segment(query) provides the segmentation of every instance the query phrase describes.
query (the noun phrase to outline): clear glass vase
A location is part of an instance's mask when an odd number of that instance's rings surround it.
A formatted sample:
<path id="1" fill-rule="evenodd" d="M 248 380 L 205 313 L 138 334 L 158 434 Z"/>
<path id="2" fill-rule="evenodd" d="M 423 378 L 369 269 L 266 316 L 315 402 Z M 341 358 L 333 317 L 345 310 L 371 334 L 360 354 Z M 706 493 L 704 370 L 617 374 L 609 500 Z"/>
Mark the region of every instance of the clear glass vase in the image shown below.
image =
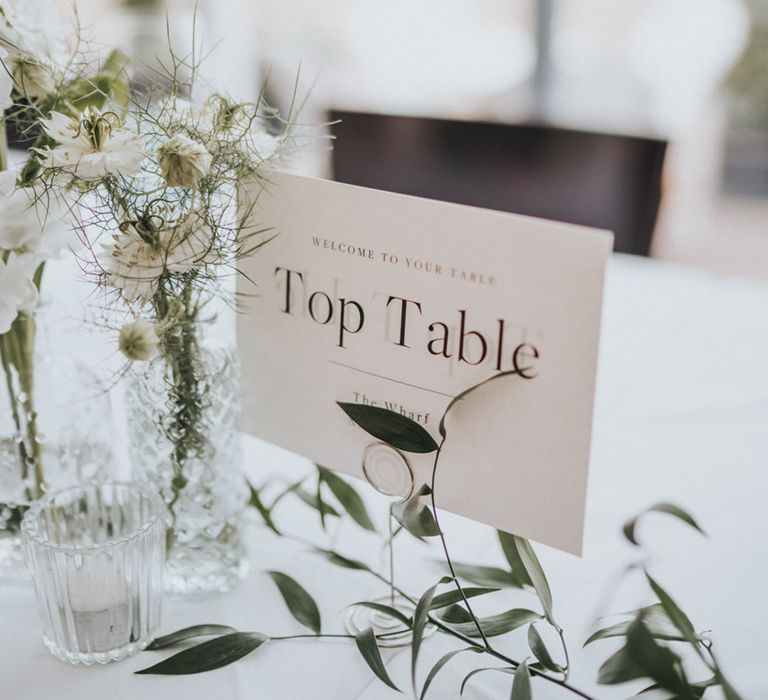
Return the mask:
<path id="1" fill-rule="evenodd" d="M 180 594 L 194 594 L 227 591 L 247 574 L 247 561 L 241 536 L 243 515 L 249 491 L 241 467 L 239 424 L 240 399 L 239 366 L 234 348 L 195 342 L 191 356 L 168 351 L 172 360 L 161 354 L 148 363 L 135 363 L 126 392 L 129 450 L 135 478 L 150 482 L 162 496 L 170 510 L 165 577 L 165 591 Z"/>
<path id="2" fill-rule="evenodd" d="M 44 352 L 38 348 L 31 361 L 27 360 L 30 370 L 26 381 L 20 382 L 16 367 L 5 362 L 0 369 L 0 579 L 22 579 L 28 576 L 21 549 L 20 526 L 23 515 L 33 501 L 51 491 L 110 475 L 113 470 L 111 443 L 113 437 L 111 408 L 109 398 L 90 369 L 63 353 Z"/>

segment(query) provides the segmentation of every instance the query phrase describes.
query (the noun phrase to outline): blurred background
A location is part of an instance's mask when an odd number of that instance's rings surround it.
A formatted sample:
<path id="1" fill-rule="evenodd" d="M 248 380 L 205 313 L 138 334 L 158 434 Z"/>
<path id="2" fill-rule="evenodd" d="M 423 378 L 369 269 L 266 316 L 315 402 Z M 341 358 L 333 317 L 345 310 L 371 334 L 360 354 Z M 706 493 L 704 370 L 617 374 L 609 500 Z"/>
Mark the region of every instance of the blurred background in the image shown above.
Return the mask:
<path id="1" fill-rule="evenodd" d="M 762 278 L 768 270 L 768 0 L 378 0 L 198 0 L 196 31 L 205 59 L 202 73 L 216 88 L 242 98 L 254 98 L 267 74 L 269 98 L 285 111 L 291 106 L 297 74 L 299 97 L 310 94 L 300 120 L 310 126 L 341 119 L 328 129 L 337 137 L 332 152 L 321 139 L 293 167 L 298 172 L 397 191 L 611 228 L 617 233 L 616 250 L 689 264 L 729 274 Z M 188 52 L 195 4 L 192 0 L 77 0 L 83 33 L 124 49 L 148 63 L 161 59 L 166 45 L 166 13 L 177 54 Z"/>

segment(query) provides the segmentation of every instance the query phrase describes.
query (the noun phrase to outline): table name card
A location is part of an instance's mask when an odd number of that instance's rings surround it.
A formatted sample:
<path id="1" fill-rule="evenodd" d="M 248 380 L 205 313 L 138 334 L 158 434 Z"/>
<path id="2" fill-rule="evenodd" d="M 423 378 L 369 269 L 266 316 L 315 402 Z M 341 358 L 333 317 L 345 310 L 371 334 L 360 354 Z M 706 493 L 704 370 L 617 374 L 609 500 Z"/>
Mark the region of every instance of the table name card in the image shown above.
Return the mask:
<path id="1" fill-rule="evenodd" d="M 453 405 L 444 420 L 449 435 L 441 450 L 436 485 L 437 503 L 445 509 L 577 554 L 581 548 L 604 266 L 611 249 L 611 234 L 579 227 L 283 174 L 274 174 L 255 200 L 249 222 L 271 227 L 276 236 L 255 255 L 242 261 L 239 286 L 245 311 L 238 318 L 238 344 L 243 370 L 244 430 L 343 472 L 362 477 L 362 455 L 374 439 L 354 424 L 336 403 L 357 404 L 388 409 L 415 421 L 437 440 L 443 413 L 457 394 L 502 372 L 508 374 L 486 384 Z M 405 453 L 416 483 L 430 483 L 434 455 Z"/>

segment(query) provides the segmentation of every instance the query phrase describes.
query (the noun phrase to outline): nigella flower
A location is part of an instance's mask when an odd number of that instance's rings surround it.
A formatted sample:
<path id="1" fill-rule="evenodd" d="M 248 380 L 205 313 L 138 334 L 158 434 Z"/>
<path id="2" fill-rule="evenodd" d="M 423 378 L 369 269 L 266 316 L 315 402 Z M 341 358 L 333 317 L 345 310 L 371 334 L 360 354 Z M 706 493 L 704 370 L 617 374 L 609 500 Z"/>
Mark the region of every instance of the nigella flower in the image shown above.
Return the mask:
<path id="1" fill-rule="evenodd" d="M 156 225 L 151 222 L 140 223 L 136 222 L 122 224 L 120 233 L 114 235 L 112 244 L 106 247 L 102 259 L 102 267 L 105 272 L 105 280 L 108 285 L 120 290 L 127 300 L 145 302 L 156 292 L 160 278 L 165 274 L 181 273 L 206 266 L 219 260 L 220 254 L 214 247 L 215 237 L 211 229 L 197 213 L 193 212 L 180 222 L 163 222 Z"/>
<path id="2" fill-rule="evenodd" d="M 148 361 L 155 355 L 160 341 L 154 324 L 144 319 L 138 319 L 123 326 L 120 331 L 118 343 L 119 349 L 128 360 L 135 361 Z"/>
<path id="3" fill-rule="evenodd" d="M 146 156 L 140 136 L 123 126 L 116 114 L 110 112 L 102 113 L 94 107 L 88 107 L 78 118 L 71 118 L 59 112 L 52 112 L 50 118 L 41 122 L 46 132 L 58 145 L 53 148 L 44 148 L 37 151 L 43 158 L 42 167 L 62 170 L 84 180 L 96 180 L 111 175 L 135 175 L 141 172 L 141 165 Z"/>
<path id="4" fill-rule="evenodd" d="M 57 257 L 68 244 L 70 237 L 70 229 L 66 222 L 64 209 L 55 198 L 42 198 L 39 192 L 33 187 L 16 187 L 16 172 L 3 170 L 0 174 L 0 251 L 29 252 L 39 254 L 43 258 Z"/>
<path id="5" fill-rule="evenodd" d="M 175 134 L 158 150 L 158 162 L 163 178 L 170 187 L 192 188 L 209 173 L 212 157 L 205 147 L 197 141 L 182 134 Z"/>
<path id="6" fill-rule="evenodd" d="M 55 89 L 55 71 L 53 67 L 44 61 L 31 57 L 22 57 L 13 61 L 12 68 L 12 76 L 14 84 L 19 93 L 28 99 L 45 99 L 49 93 Z"/>

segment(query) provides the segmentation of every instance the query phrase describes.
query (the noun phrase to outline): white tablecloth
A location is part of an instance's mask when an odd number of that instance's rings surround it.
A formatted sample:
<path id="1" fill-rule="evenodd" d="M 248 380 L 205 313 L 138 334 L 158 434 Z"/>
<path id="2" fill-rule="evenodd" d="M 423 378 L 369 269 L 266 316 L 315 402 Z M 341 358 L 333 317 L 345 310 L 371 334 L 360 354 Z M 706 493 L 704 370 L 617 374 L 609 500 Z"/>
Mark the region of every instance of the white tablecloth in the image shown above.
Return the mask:
<path id="1" fill-rule="evenodd" d="M 538 546 L 553 591 L 556 615 L 566 630 L 572 653 L 573 683 L 600 698 L 627 698 L 629 689 L 598 687 L 594 681 L 599 663 L 614 648 L 611 641 L 580 649 L 598 615 L 630 609 L 650 602 L 636 578 L 618 579 L 618 571 L 636 555 L 621 539 L 620 526 L 629 515 L 659 500 L 671 500 L 693 511 L 708 532 L 707 540 L 661 516 L 646 523 L 640 534 L 654 552 L 650 565 L 656 575 L 688 610 L 698 628 L 711 629 L 722 663 L 746 698 L 763 698 L 768 690 L 768 603 L 766 599 L 768 527 L 768 286 L 619 255 L 609 265 L 588 500 L 584 558 L 580 559 Z M 30 700 L 70 697 L 85 700 L 229 698 L 309 698 L 335 700 L 398 697 L 370 674 L 353 645 L 345 641 L 293 641 L 270 644 L 234 665 L 207 674 L 181 677 L 133 676 L 132 672 L 164 658 L 161 652 L 144 652 L 124 662 L 103 667 L 71 667 L 53 658 L 42 645 L 32 593 L 28 586 L 0 584 L 0 690 L 2 697 Z M 383 594 L 382 585 L 368 575 L 333 567 L 299 545 L 283 542 L 259 525 L 259 517 L 251 512 L 248 538 L 252 567 L 248 580 L 230 594 L 199 601 L 168 599 L 165 609 L 164 632 L 198 623 L 221 623 L 273 635 L 301 633 L 264 570 L 279 569 L 298 579 L 319 601 L 325 632 L 342 631 L 344 605 Z M 503 561 L 492 530 L 446 514 L 443 524 L 455 559 L 501 565 Z M 397 549 L 400 586 L 418 595 L 441 575 L 434 547 L 403 538 Z M 246 441 L 248 469 L 255 482 L 277 473 L 289 480 L 311 470 L 308 461 L 250 438 Z M 381 543 L 348 521 L 330 533 L 334 545 L 342 552 L 380 566 Z M 275 516 L 284 529 L 321 543 L 326 542 L 314 514 L 304 506 L 287 498 Z M 455 697 L 463 674 L 479 660 L 475 656 L 453 660 L 435 681 L 432 698 Z M 511 678 L 503 674 L 482 674 L 472 684 L 464 697 L 507 697 Z M 383 652 L 393 679 L 407 691 L 409 687 L 409 652 L 401 650 Z M 442 653 L 458 645 L 451 637 L 435 634 L 424 646 L 421 676 Z M 497 640 L 499 648 L 518 658 L 527 655 L 523 633 Z M 493 597 L 495 611 L 503 609 L 503 602 L 535 606 L 533 597 L 512 591 L 505 602 Z M 570 696 L 539 681 L 534 686 L 536 700 Z M 383 525 L 384 503 L 370 493 L 371 507 Z"/>

